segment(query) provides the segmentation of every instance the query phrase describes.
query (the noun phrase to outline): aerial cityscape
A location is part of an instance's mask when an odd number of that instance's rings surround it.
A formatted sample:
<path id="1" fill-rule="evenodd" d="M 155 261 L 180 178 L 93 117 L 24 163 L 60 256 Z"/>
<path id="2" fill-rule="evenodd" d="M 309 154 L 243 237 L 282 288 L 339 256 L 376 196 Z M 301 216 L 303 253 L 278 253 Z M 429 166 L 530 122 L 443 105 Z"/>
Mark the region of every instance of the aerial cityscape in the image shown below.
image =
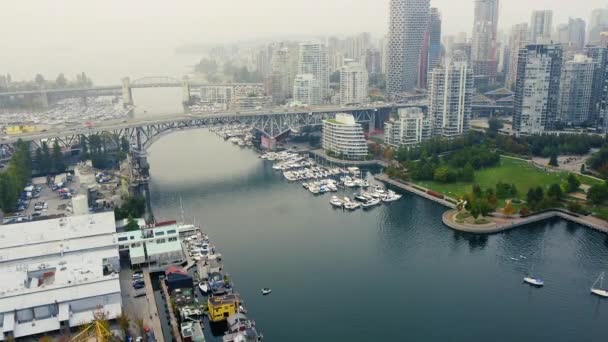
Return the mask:
<path id="1" fill-rule="evenodd" d="M 522 0 L 311 0 L 298 4 L 279 0 L 166 3 L 138 0 L 128 2 L 7 0 L 0 4 L 0 26 L 7 33 L 0 64 L 0 341 L 133 341 L 138 342 L 359 341 L 605 341 L 608 337 L 608 79 L 608 4 L 602 1 Z"/>

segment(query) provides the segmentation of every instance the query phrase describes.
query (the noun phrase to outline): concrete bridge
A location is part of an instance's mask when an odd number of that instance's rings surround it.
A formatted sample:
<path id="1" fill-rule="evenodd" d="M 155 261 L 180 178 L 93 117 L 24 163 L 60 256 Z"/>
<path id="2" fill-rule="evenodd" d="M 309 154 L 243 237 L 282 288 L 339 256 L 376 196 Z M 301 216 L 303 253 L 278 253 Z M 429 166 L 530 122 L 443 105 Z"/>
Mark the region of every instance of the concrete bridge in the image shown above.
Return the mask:
<path id="1" fill-rule="evenodd" d="M 281 110 L 279 111 L 267 110 L 251 112 L 230 112 L 203 114 L 177 114 L 154 118 L 147 118 L 116 122 L 102 122 L 92 127 L 75 127 L 15 136 L 3 136 L 0 145 L 11 145 L 20 139 L 31 142 L 36 147 L 41 145 L 43 141 L 57 140 L 62 147 L 70 147 L 79 144 L 82 139 L 88 139 L 91 135 L 109 134 L 114 137 L 120 138 L 125 137 L 137 145 L 141 149 L 145 149 L 164 135 L 176 131 L 207 127 L 212 125 L 238 123 L 248 125 L 261 132 L 268 137 L 274 139 L 294 129 L 310 126 L 317 126 L 322 125 L 323 120 L 333 118 L 335 114 L 344 112 L 353 114 L 356 120 L 370 130 L 380 128 L 390 116 L 391 112 L 397 108 L 408 107 L 424 107 L 424 104 L 404 104 L 377 106 L 355 107 L 321 107 L 304 111 L 300 110 L 292 111 Z"/>
<path id="2" fill-rule="evenodd" d="M 133 105 L 132 89 L 141 88 L 156 88 L 179 87 L 183 87 L 183 102 L 190 102 L 190 88 L 191 84 L 188 80 L 181 81 L 175 78 L 164 76 L 137 78 L 132 83 L 129 77 L 123 78 L 121 85 L 98 86 L 87 88 L 44 89 L 38 90 L 8 92 L 0 93 L 0 107 L 11 101 L 18 101 L 21 103 L 28 103 L 41 108 L 48 108 L 50 104 L 66 98 L 83 98 L 86 102 L 87 97 L 114 95 L 122 95 L 124 106 Z"/>

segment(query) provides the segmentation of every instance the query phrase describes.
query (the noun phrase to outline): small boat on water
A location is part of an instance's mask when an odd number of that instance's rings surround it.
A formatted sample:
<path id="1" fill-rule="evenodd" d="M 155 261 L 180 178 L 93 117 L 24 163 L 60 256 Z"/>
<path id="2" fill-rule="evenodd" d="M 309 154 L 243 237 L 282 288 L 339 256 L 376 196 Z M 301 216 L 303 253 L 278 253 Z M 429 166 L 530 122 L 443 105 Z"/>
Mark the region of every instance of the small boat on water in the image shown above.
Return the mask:
<path id="1" fill-rule="evenodd" d="M 343 201 L 336 196 L 332 196 L 331 201 L 330 199 L 330 203 L 333 207 L 342 208 L 344 205 L 344 201 Z"/>
<path id="2" fill-rule="evenodd" d="M 209 290 L 209 286 L 208 286 L 207 282 L 201 282 L 203 283 L 199 283 L 199 285 L 198 285 L 200 290 L 205 294 L 207 294 Z"/>
<path id="3" fill-rule="evenodd" d="M 262 295 L 267 295 L 271 293 L 273 291 L 269 288 L 263 288 L 261 291 Z"/>
<path id="4" fill-rule="evenodd" d="M 344 199 L 344 208 L 351 211 L 355 210 L 361 207 L 361 204 L 355 201 L 352 201 L 350 198 L 346 197 Z"/>
<path id="5" fill-rule="evenodd" d="M 532 267 L 528 275 L 529 276 L 524 277 L 524 282 L 535 287 L 543 287 L 544 285 L 544 281 L 540 278 L 536 277 L 532 275 L 533 271 L 533 267 Z"/>
<path id="6" fill-rule="evenodd" d="M 388 191 L 388 192 L 382 199 L 383 202 L 392 202 L 400 200 L 402 198 L 402 194 L 398 194 L 391 190 Z"/>
<path id="7" fill-rule="evenodd" d="M 592 294 L 596 295 L 603 298 L 608 298 L 608 290 L 607 290 L 603 288 L 604 272 L 602 272 L 596 280 L 592 286 L 590 290 Z M 596 287 L 598 284 L 599 281 L 599 287 Z"/>
<path id="8" fill-rule="evenodd" d="M 380 204 L 380 199 L 374 198 L 372 198 L 365 202 L 361 203 L 361 205 L 364 209 L 366 208 L 370 208 L 375 206 L 379 204 Z"/>
<path id="9" fill-rule="evenodd" d="M 543 280 L 539 278 L 529 277 L 524 277 L 524 282 L 536 287 L 542 287 L 544 286 L 544 282 Z"/>

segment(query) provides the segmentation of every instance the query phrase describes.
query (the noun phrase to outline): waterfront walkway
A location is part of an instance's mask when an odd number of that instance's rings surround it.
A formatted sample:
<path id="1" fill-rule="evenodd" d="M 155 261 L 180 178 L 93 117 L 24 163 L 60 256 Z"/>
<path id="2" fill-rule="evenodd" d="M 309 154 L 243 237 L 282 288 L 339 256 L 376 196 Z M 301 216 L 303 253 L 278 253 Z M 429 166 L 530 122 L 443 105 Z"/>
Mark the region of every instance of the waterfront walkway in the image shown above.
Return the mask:
<path id="1" fill-rule="evenodd" d="M 571 213 L 565 210 L 552 210 L 525 217 L 519 217 L 507 218 L 498 213 L 491 217 L 485 217 L 490 223 L 476 225 L 478 224 L 457 223 L 455 217 L 458 213 L 456 210 L 455 200 L 450 198 L 442 199 L 433 196 L 422 190 L 423 188 L 389 178 L 386 174 L 380 174 L 375 176 L 376 179 L 383 182 L 420 196 L 450 208 L 442 216 L 442 220 L 445 225 L 455 230 L 471 233 L 482 234 L 492 234 L 555 218 L 558 218 L 600 231 L 608 234 L 608 222 L 592 216 L 582 216 Z"/>
<path id="2" fill-rule="evenodd" d="M 336 165 L 343 166 L 375 166 L 386 167 L 390 166 L 385 162 L 380 160 L 368 160 L 364 161 L 350 160 L 344 160 L 332 157 L 328 155 L 322 150 L 312 150 L 308 152 L 313 156 L 324 159 L 329 162 Z"/>
<path id="3" fill-rule="evenodd" d="M 448 197 L 444 197 L 443 199 L 437 197 L 429 194 L 421 187 L 416 186 L 416 187 L 409 183 L 405 183 L 400 181 L 394 180 L 390 178 L 384 174 L 379 174 L 375 176 L 375 179 L 385 183 L 425 198 L 440 204 L 448 208 L 455 209 L 456 207 L 456 201 Z"/>

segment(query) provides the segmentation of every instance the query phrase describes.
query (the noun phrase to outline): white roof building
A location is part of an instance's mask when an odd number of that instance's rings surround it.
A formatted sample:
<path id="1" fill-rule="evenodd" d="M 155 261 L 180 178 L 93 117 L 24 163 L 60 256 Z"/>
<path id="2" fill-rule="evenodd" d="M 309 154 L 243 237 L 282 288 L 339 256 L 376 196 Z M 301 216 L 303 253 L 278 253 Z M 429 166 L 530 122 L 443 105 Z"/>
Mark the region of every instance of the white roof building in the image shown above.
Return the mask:
<path id="1" fill-rule="evenodd" d="M 179 225 L 174 221 L 168 221 L 146 226 L 140 225 L 140 230 L 117 233 L 117 239 L 120 251 L 124 253 L 128 251 L 131 265 L 142 265 L 147 264 L 151 266 L 164 267 L 169 265 L 182 263 L 185 259 L 180 237 L 185 235 L 187 231 L 195 227 L 191 225 Z"/>
<path id="2" fill-rule="evenodd" d="M 119 258 L 115 233 L 114 212 L 68 217 L 3 226 L 0 232 L 0 315 L 0 341 L 10 336 L 17 338 L 78 326 L 92 321 L 94 313 L 99 309 L 103 310 L 109 319 L 115 319 L 122 311 L 122 305 L 118 273 L 119 269 Z"/>
<path id="3" fill-rule="evenodd" d="M 362 160 L 368 155 L 368 149 L 363 129 L 361 125 L 356 122 L 352 114 L 339 113 L 332 119 L 323 121 L 323 140 L 322 142 L 323 148 L 327 153 L 336 154 L 341 158 L 355 160 Z"/>

